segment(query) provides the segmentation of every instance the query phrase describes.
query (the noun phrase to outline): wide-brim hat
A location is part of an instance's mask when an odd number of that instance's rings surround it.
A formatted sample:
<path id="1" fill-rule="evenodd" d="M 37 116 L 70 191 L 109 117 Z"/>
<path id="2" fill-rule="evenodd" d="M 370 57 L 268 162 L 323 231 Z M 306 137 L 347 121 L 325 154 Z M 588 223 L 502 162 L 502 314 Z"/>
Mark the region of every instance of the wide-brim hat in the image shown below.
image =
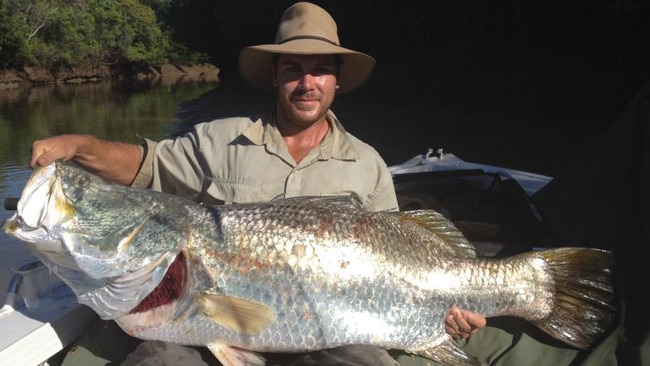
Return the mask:
<path id="1" fill-rule="evenodd" d="M 375 60 L 369 55 L 340 46 L 336 23 L 329 13 L 317 5 L 306 2 L 298 2 L 287 9 L 282 16 L 276 35 L 275 44 L 267 44 L 247 47 L 241 50 L 238 63 L 240 72 L 244 79 L 254 86 L 264 91 L 271 92 L 277 91 L 272 81 L 272 60 L 273 54 L 293 54 L 304 55 L 335 54 L 340 55 L 342 61 L 337 78 L 339 87 L 337 94 L 344 94 L 356 89 L 366 81 L 374 69 Z"/>

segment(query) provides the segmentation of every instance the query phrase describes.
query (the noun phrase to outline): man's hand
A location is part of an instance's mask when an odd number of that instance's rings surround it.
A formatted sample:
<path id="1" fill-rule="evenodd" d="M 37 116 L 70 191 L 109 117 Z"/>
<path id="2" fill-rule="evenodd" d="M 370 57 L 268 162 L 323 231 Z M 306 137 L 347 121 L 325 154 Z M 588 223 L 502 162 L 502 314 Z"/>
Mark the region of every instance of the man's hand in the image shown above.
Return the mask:
<path id="1" fill-rule="evenodd" d="M 72 134 L 66 135 L 60 135 L 39 140 L 33 141 L 30 160 L 30 167 L 46 166 L 57 160 L 73 160 L 86 170 L 117 183 L 130 185 L 139 170 L 142 156 L 138 145 L 126 143 L 108 141 L 100 139 L 90 135 Z"/>
<path id="2" fill-rule="evenodd" d="M 37 166 L 46 166 L 56 160 L 69 160 L 74 158 L 77 152 L 81 137 L 76 135 L 61 135 L 35 141 L 33 142 L 32 146 L 30 162 L 30 167 L 33 168 Z"/>
<path id="3" fill-rule="evenodd" d="M 487 321 L 485 317 L 479 314 L 467 311 L 464 311 L 456 307 L 452 307 L 445 319 L 445 331 L 457 340 L 464 338 L 466 338 L 475 333 L 480 329 L 486 326 Z"/>

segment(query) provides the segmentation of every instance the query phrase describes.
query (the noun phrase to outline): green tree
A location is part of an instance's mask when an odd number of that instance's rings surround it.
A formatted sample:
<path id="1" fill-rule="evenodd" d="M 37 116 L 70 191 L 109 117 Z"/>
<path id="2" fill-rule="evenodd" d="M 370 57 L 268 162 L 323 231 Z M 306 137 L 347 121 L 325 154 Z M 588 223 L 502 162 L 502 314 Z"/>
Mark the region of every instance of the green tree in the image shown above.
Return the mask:
<path id="1" fill-rule="evenodd" d="M 171 1 L 161 0 L 0 0 L 0 65 L 20 66 L 25 65 L 35 65 L 50 68 L 82 64 L 127 64 L 134 63 L 155 65 L 171 61 L 180 62 L 204 61 L 206 58 L 203 54 L 191 52 L 184 46 L 172 40 L 172 31 L 160 20 L 169 10 Z"/>
<path id="2" fill-rule="evenodd" d="M 0 1 L 0 66 L 11 66 L 20 65 L 27 56 L 26 38 L 22 36 L 20 24 L 17 23 L 5 1 Z"/>
<path id="3" fill-rule="evenodd" d="M 139 62 L 155 64 L 166 62 L 166 55 L 170 48 L 170 40 L 158 24 L 153 9 L 140 3 L 136 0 L 95 0 L 96 5 L 90 9 L 96 23 L 95 37 L 100 45 L 99 56 L 110 63 L 129 62 Z"/>
<path id="4" fill-rule="evenodd" d="M 39 65 L 53 67 L 72 65 L 96 61 L 95 57 L 99 48 L 99 43 L 95 36 L 95 20 L 89 12 L 89 5 L 82 1 L 62 2 L 56 5 L 53 16 L 37 35 L 29 40 L 30 51 Z"/>
<path id="5" fill-rule="evenodd" d="M 27 1 L 15 0 L 2 0 L 0 7 L 0 12 L 2 36 L 0 36 L 0 55 L 2 58 L 2 63 L 13 65 L 17 65 L 34 62 L 35 58 L 32 52 L 30 43 L 34 38 L 39 36 L 43 28 L 47 26 L 52 20 L 56 11 L 56 5 L 50 2 L 41 0 L 31 0 Z"/>

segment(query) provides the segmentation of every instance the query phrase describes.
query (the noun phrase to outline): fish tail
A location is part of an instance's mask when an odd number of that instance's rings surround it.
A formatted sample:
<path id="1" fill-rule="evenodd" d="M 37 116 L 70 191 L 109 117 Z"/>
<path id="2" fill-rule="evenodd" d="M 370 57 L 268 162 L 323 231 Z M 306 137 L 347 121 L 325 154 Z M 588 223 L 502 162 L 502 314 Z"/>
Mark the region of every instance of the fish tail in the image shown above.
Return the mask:
<path id="1" fill-rule="evenodd" d="M 539 328 L 554 337 L 580 349 L 587 349 L 607 330 L 612 323 L 616 315 L 613 279 L 611 269 L 613 262 L 612 252 L 590 248 L 557 248 L 534 253 L 548 264 L 547 271 L 551 275 L 555 288 L 553 307 L 548 316 L 542 319 L 530 320 Z"/>

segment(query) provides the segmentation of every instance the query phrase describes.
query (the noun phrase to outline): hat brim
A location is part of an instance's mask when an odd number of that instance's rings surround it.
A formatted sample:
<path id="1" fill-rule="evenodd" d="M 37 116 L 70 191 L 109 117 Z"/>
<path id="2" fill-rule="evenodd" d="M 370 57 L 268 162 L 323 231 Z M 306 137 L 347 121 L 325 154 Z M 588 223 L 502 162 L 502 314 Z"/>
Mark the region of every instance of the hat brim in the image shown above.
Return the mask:
<path id="1" fill-rule="evenodd" d="M 254 86 L 271 94 L 277 90 L 272 81 L 272 60 L 273 54 L 299 54 L 304 55 L 335 54 L 340 55 L 342 61 L 337 79 L 339 87 L 337 94 L 346 94 L 358 88 L 368 79 L 375 66 L 375 60 L 369 55 L 325 42 L 311 39 L 298 39 L 286 43 L 252 46 L 242 49 L 239 55 L 238 65 L 240 73 L 245 80 Z"/>

